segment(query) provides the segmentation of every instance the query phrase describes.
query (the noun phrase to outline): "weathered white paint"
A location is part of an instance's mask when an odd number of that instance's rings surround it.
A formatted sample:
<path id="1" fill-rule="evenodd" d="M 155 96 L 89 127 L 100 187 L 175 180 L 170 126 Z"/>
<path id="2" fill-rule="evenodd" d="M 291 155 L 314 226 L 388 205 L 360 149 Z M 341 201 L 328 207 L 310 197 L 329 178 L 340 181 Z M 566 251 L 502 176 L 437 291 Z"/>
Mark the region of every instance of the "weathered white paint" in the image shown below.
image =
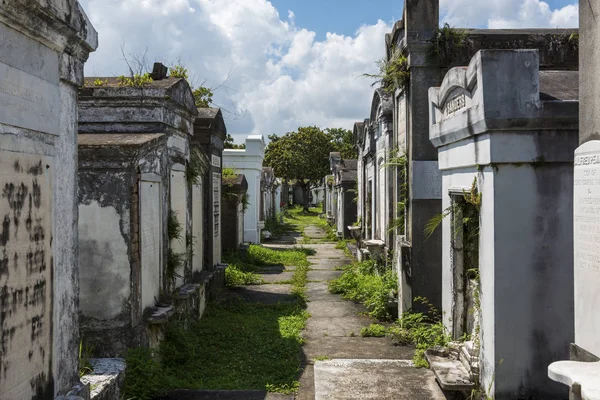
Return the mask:
<path id="1" fill-rule="evenodd" d="M 118 234 L 121 230 L 121 222 L 128 225 L 129 217 L 129 211 L 124 209 L 124 215 L 120 216 L 114 207 L 102 207 L 98 202 L 94 201 L 89 204 L 79 204 L 79 239 L 80 257 L 79 262 L 80 300 L 80 310 L 83 315 L 100 320 L 108 320 L 116 317 L 124 311 L 131 292 L 131 273 L 128 252 L 128 244 L 122 234 Z"/>
<path id="2" fill-rule="evenodd" d="M 4 399 L 15 399 L 34 398 L 36 388 L 29 383 L 36 380 L 40 374 L 51 375 L 52 347 L 52 291 L 53 257 L 52 244 L 54 232 L 53 208 L 54 196 L 53 180 L 54 162 L 52 157 L 30 153 L 23 147 L 19 153 L 0 149 L 0 224 L 0 296 L 2 300 L 2 318 L 0 322 L 0 340 L 2 347 L 0 354 L 0 396 Z"/>
<path id="3" fill-rule="evenodd" d="M 184 170 L 182 170 L 181 166 L 174 164 L 171 170 L 170 185 L 170 194 L 171 210 L 176 216 L 181 226 L 181 232 L 180 237 L 172 240 L 170 244 L 172 250 L 177 254 L 182 254 L 187 259 L 186 243 L 187 229 L 187 183 Z M 184 271 L 182 267 L 176 273 L 175 283 L 176 287 L 183 285 L 184 281 Z"/>
<path id="4" fill-rule="evenodd" d="M 387 207 L 387 182 L 386 178 L 387 167 L 385 167 L 385 158 L 381 157 L 378 159 L 377 190 L 377 199 L 375 211 L 377 224 L 376 229 L 376 239 L 385 240 L 387 228 L 389 211 Z"/>
<path id="5" fill-rule="evenodd" d="M 248 183 L 248 207 L 244 215 L 244 241 L 252 243 L 260 243 L 260 232 L 259 223 L 261 222 L 260 218 L 261 180 L 265 146 L 263 135 L 250 135 L 246 140 L 246 149 L 225 149 L 223 152 L 223 168 L 232 168 L 238 173 L 244 175 Z"/>
<path id="6" fill-rule="evenodd" d="M 141 289 L 141 311 L 143 311 L 148 307 L 155 307 L 160 293 L 162 270 L 162 209 L 161 204 L 162 192 L 160 183 L 151 181 L 140 181 L 139 192 L 139 202 L 140 224 L 139 228 L 140 242 Z"/>
<path id="7" fill-rule="evenodd" d="M 595 355 L 600 355 L 600 249 L 598 245 L 600 241 L 600 141 L 590 141 L 580 146 L 575 152 L 574 185 L 574 258 L 575 267 L 574 271 L 575 289 L 575 343 L 579 346 Z"/>
<path id="8" fill-rule="evenodd" d="M 193 244 L 192 272 L 200 272 L 203 268 L 203 226 L 204 222 L 203 213 L 203 188 L 201 178 L 199 182 L 200 183 L 192 185 L 192 226 Z"/>

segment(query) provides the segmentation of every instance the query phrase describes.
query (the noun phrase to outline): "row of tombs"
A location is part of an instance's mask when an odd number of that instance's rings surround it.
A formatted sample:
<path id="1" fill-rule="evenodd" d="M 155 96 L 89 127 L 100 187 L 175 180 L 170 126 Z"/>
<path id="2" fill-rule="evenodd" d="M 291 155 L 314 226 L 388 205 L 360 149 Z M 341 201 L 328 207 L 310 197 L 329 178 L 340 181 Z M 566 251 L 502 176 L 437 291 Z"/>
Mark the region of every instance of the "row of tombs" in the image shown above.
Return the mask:
<path id="1" fill-rule="evenodd" d="M 151 81 L 140 86 L 115 78 L 83 78 L 83 65 L 98 45 L 98 36 L 77 0 L 11 0 L 0 5 L 0 213 L 0 398 L 8 400 L 70 398 L 89 398 L 90 394 L 109 399 L 119 398 L 116 376 L 124 367 L 121 359 L 111 359 L 136 346 L 158 346 L 165 323 L 173 314 L 200 318 L 208 302 L 224 285 L 223 253 L 246 243 L 260 243 L 265 221 L 274 217 L 280 204 L 280 185 L 271 168 L 262 168 L 265 146 L 263 136 L 248 136 L 243 149 L 225 149 L 226 127 L 220 109 L 197 107 L 187 80 L 168 76 L 168 68 L 155 63 Z M 94 350 L 94 374 L 79 379 L 79 355 L 82 346 Z"/>
<path id="2" fill-rule="evenodd" d="M 79 194 L 79 241 L 80 323 L 82 338 L 97 356 L 110 357 L 121 355 L 129 348 L 142 345 L 156 347 L 161 338 L 161 327 L 173 313 L 185 313 L 201 318 L 208 298 L 214 297 L 224 282 L 223 252 L 237 249 L 245 243 L 259 243 L 265 218 L 275 215 L 278 192 L 272 170 L 262 167 L 265 144 L 262 136 L 248 136 L 244 149 L 223 149 L 227 133 L 221 110 L 213 108 L 196 108 L 191 88 L 185 79 L 167 76 L 168 69 L 158 62 L 152 75 L 152 82 L 140 87 L 125 87 L 115 78 L 87 77 L 79 92 L 78 178 Z"/>
<path id="3" fill-rule="evenodd" d="M 537 30 L 465 30 L 465 46 L 447 59 L 427 57 L 438 22 L 437 1 L 406 3 L 403 17 L 386 37 L 388 62 L 404 57 L 410 76 L 398 85 L 384 85 L 375 90 L 369 118 L 354 125 L 354 142 L 359 159 L 343 160 L 338 153 L 330 153 L 331 175 L 327 177 L 323 210 L 340 237 L 356 240 L 349 246 L 358 260 L 372 259 L 391 268 L 397 276 L 398 289 L 392 300 L 399 316 L 410 311 L 429 313 L 429 303 L 435 306 L 443 323 L 454 341 L 448 346 L 429 349 L 425 354 L 441 388 L 468 393 L 481 387 L 491 399 L 567 399 L 567 385 L 572 387 L 571 398 L 600 399 L 600 295 L 597 225 L 597 142 L 588 142 L 600 123 L 590 126 L 600 110 L 592 102 L 580 104 L 580 77 L 577 45 L 571 44 L 578 31 Z M 588 85 L 581 85 L 582 99 L 591 99 L 599 93 Z M 590 68 L 580 73 L 594 75 L 600 60 Z M 600 27 L 589 22 L 588 29 L 600 36 Z M 580 129 L 580 115 L 589 115 Z"/>

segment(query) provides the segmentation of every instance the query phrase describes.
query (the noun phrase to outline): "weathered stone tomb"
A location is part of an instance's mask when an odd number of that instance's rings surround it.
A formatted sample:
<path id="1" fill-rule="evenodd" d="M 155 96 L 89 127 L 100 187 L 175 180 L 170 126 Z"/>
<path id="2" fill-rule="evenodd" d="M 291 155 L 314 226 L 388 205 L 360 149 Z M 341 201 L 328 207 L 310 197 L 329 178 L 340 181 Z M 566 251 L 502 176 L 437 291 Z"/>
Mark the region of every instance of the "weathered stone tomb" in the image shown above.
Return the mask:
<path id="1" fill-rule="evenodd" d="M 265 144 L 264 139 L 262 135 L 249 135 L 246 140 L 246 145 L 245 149 L 225 149 L 223 152 L 223 162 L 224 168 L 233 168 L 236 172 L 244 175 L 248 183 L 248 192 L 247 196 L 248 206 L 244 216 L 244 241 L 257 244 L 261 242 L 261 231 L 264 227 L 264 219 L 260 219 L 263 215 L 261 209 L 263 201 L 263 192 L 261 184 Z"/>
<path id="2" fill-rule="evenodd" d="M 349 226 L 353 225 L 356 221 L 357 208 L 356 203 L 357 174 L 356 168 L 357 164 L 357 160 L 344 160 L 340 157 L 340 153 L 334 152 L 330 154 L 330 167 L 333 175 L 332 194 L 332 212 L 333 221 L 338 237 L 351 238 Z"/>
<path id="3" fill-rule="evenodd" d="M 573 280 L 572 257 L 572 164 L 578 129 L 578 71 L 540 71 L 538 50 L 480 50 L 467 66 L 449 69 L 440 87 L 429 89 L 430 121 L 430 140 L 438 150 L 442 182 L 442 293 L 443 322 L 455 340 L 467 335 L 470 340 L 460 350 L 460 355 L 471 368 L 472 379 L 479 379 L 480 387 L 492 389 L 489 395 L 497 399 L 533 398 L 562 399 L 567 393 L 547 378 L 544 366 L 567 355 L 568 345 L 573 337 L 573 291 L 563 283 Z M 432 357 L 432 368 L 437 372 L 437 357 Z M 445 380 L 438 374 L 443 387 Z"/>
<path id="4" fill-rule="evenodd" d="M 160 206 L 161 227 L 167 227 L 170 219 L 176 221 L 181 228 L 177 238 L 168 237 L 168 229 L 161 229 L 162 238 L 161 261 L 163 274 L 161 287 L 168 293 L 191 279 L 192 271 L 191 260 L 187 255 L 193 228 L 192 213 L 191 188 L 186 176 L 186 169 L 190 167 L 191 159 L 191 138 L 197 113 L 191 89 L 186 79 L 167 77 L 164 68 L 155 68 L 158 72 L 152 75 L 153 81 L 139 86 L 131 85 L 116 77 L 94 77 L 86 78 L 86 84 L 80 91 L 79 115 L 80 119 L 79 132 L 90 134 L 114 134 L 118 133 L 135 134 L 160 133 L 167 135 L 166 164 L 160 167 L 160 172 L 165 180 Z M 169 253 L 178 255 L 186 261 L 176 266 L 169 267 Z"/>
<path id="5" fill-rule="evenodd" d="M 0 3 L 0 160 L 0 270 L 0 398 L 8 400 L 35 399 L 50 399 L 71 391 L 74 386 L 79 385 L 79 395 L 86 395 L 87 389 L 81 387 L 78 375 L 78 302 L 76 178 L 77 164 L 77 87 L 83 83 L 83 65 L 89 55 L 97 46 L 97 34 L 78 2 L 74 0 L 21 1 L 13 0 Z"/>
<path id="6" fill-rule="evenodd" d="M 149 344 L 146 319 L 160 300 L 164 265 L 162 261 L 163 243 L 162 199 L 168 183 L 166 172 L 168 167 L 167 152 L 167 135 L 150 133 L 146 134 L 79 134 L 79 201 L 80 297 L 80 326 L 85 345 L 94 348 L 95 355 L 107 357 L 122 356 L 127 348 Z"/>
<path id="7" fill-rule="evenodd" d="M 223 209 L 222 214 L 223 236 L 222 243 L 224 253 L 231 251 L 237 251 L 244 243 L 244 198 L 247 194 L 248 188 L 248 184 L 244 175 L 240 174 L 236 174 L 228 176 L 224 176 L 222 185 L 222 205 Z"/>
<path id="8" fill-rule="evenodd" d="M 203 186 L 204 212 L 204 265 L 209 269 L 216 268 L 220 270 L 222 255 L 221 199 L 223 158 L 224 141 L 227 134 L 227 130 L 220 108 L 200 108 L 193 129 L 194 134 L 192 140 L 193 145 L 203 150 L 208 157 L 209 163 Z"/>

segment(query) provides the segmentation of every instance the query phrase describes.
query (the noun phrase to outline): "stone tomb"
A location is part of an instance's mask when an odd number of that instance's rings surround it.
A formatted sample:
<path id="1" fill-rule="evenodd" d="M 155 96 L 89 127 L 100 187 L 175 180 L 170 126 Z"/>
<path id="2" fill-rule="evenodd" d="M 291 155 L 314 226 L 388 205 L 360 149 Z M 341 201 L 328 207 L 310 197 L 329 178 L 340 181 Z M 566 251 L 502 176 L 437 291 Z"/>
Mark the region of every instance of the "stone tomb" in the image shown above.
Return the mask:
<path id="1" fill-rule="evenodd" d="M 244 244 L 244 210 L 243 197 L 247 194 L 248 184 L 244 175 L 240 174 L 223 177 L 222 190 L 222 200 L 223 210 L 222 214 L 223 234 L 223 252 L 231 251 L 235 251 Z"/>
<path id="2" fill-rule="evenodd" d="M 164 172 L 167 168 L 167 137 L 163 134 L 80 134 L 79 139 L 79 189 L 80 309 L 80 325 L 85 345 L 93 347 L 98 356 L 111 357 L 123 355 L 127 348 L 149 343 L 143 313 L 148 314 L 159 302 L 163 270 L 163 236 L 162 209 L 163 193 L 169 185 Z"/>
<path id="3" fill-rule="evenodd" d="M 600 128 L 600 81 L 597 76 L 600 60 L 598 45 L 600 38 L 600 27 L 596 18 L 600 13 L 600 2 L 581 2 L 579 19 L 581 32 L 580 57 L 581 78 L 580 83 L 580 116 L 579 147 L 575 150 L 574 171 L 574 225 L 574 312 L 575 336 L 571 348 L 569 361 L 561 361 L 551 364 L 548 369 L 548 374 L 551 379 L 571 387 L 571 399 L 600 400 L 600 226 L 600 141 L 598 135 Z M 572 286 L 572 281 L 565 281 L 562 289 L 568 292 Z M 572 325 L 568 320 L 566 327 Z"/>
<path id="4" fill-rule="evenodd" d="M 163 265 L 167 265 L 169 250 L 182 257 L 184 262 L 175 268 L 163 268 L 162 286 L 164 293 L 170 293 L 192 280 L 192 271 L 199 271 L 203 266 L 194 266 L 192 262 L 200 260 L 189 257 L 192 241 L 187 239 L 193 231 L 200 231 L 192 226 L 193 219 L 192 212 L 191 189 L 186 177 L 186 169 L 192 163 L 191 154 L 191 138 L 193 134 L 195 121 L 198 114 L 191 88 L 185 79 L 166 76 L 168 69 L 156 62 L 155 71 L 152 75 L 153 81 L 140 87 L 124 85 L 117 77 L 86 77 L 85 86 L 80 90 L 79 115 L 80 119 L 79 132 L 90 134 L 136 134 L 161 133 L 167 136 L 167 157 L 161 173 L 168 179 L 165 183 L 161 205 L 161 221 L 163 228 L 168 226 L 169 215 L 174 216 L 182 227 L 180 237 L 169 240 L 166 229 L 162 230 L 162 244 L 161 255 Z M 206 165 L 200 175 L 206 174 Z"/>
<path id="5" fill-rule="evenodd" d="M 78 350 L 79 334 L 77 322 L 78 306 L 76 204 L 77 182 L 76 114 L 77 88 L 83 81 L 83 65 L 89 55 L 97 46 L 97 34 L 76 0 L 14 0 L 0 3 L 0 313 L 0 396 L 3 400 L 48 399 L 70 392 L 74 385 L 79 385 L 72 393 L 85 396 L 87 389 L 81 386 L 78 375 Z"/>
<path id="6" fill-rule="evenodd" d="M 224 143 L 227 133 L 226 126 L 220 109 L 214 108 L 200 108 L 194 124 L 192 144 L 202 150 L 208 157 L 209 162 L 203 187 L 204 199 L 204 228 L 203 241 L 205 266 L 210 270 L 220 265 L 222 256 L 221 203 L 222 175 L 222 162 Z"/>
<path id="7" fill-rule="evenodd" d="M 356 206 L 356 198 L 357 174 L 356 170 L 357 160 L 342 160 L 339 153 L 331 153 L 330 158 L 331 170 L 333 174 L 333 203 L 334 207 L 333 214 L 337 235 L 344 238 L 352 238 L 348 227 L 356 222 L 357 207 Z"/>
<path id="8" fill-rule="evenodd" d="M 447 214 L 442 223 L 442 288 L 443 322 L 456 340 L 464 334 L 471 335 L 473 342 L 463 347 L 459 358 L 466 360 L 475 379 L 479 373 L 480 387 L 492 389 L 489 395 L 497 399 L 533 398 L 563 399 L 567 392 L 547 378 L 544 370 L 550 362 L 566 356 L 572 338 L 573 290 L 564 283 L 573 280 L 572 257 L 572 154 L 577 142 L 578 116 L 578 73 L 571 71 L 539 71 L 538 50 L 482 50 L 475 55 L 468 66 L 449 69 L 440 87 L 429 89 L 430 119 L 430 139 L 439 151 L 439 166 L 442 173 L 442 208 L 439 212 Z"/>
<path id="9" fill-rule="evenodd" d="M 248 206 L 244 216 L 244 242 L 260 244 L 261 240 L 261 231 L 264 227 L 264 221 L 262 217 L 261 207 L 263 202 L 263 197 L 261 184 L 265 144 L 264 139 L 262 135 L 249 135 L 246 140 L 246 149 L 225 149 L 223 152 L 223 164 L 224 168 L 232 168 L 236 172 L 244 175 L 248 183 L 248 191 L 247 196 Z"/>

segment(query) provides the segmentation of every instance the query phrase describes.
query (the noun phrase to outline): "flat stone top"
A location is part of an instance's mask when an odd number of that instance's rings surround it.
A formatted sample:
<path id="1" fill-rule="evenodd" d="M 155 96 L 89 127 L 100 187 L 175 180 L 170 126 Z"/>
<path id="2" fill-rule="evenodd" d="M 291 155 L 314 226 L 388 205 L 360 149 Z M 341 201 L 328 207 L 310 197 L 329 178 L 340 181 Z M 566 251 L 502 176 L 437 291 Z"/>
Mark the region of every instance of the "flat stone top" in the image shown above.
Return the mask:
<path id="1" fill-rule="evenodd" d="M 539 75 L 540 93 L 540 100 L 561 100 L 565 101 L 570 100 L 575 101 L 579 100 L 579 71 L 568 71 L 551 70 L 547 71 L 540 71 Z"/>
<path id="2" fill-rule="evenodd" d="M 564 384 L 570 387 L 576 384 L 581 385 L 581 394 L 583 400 L 600 400 L 600 362 L 559 361 L 551 364 L 548 368 L 548 375 L 550 379 Z"/>
<path id="3" fill-rule="evenodd" d="M 78 134 L 78 143 L 79 147 L 95 147 L 118 146 L 140 146 L 166 136 L 165 134 L 157 133 L 151 134 L 145 133 L 143 134 L 130 133 L 126 134 Z"/>
<path id="4" fill-rule="evenodd" d="M 119 84 L 119 77 L 86 77 L 84 81 L 85 81 L 85 87 L 93 89 L 96 88 L 115 88 L 130 87 L 128 86 L 124 86 Z M 162 79 L 158 80 L 154 80 L 151 82 L 143 85 L 143 88 L 168 88 L 172 86 L 184 78 L 180 78 L 169 77 Z M 102 85 L 95 85 L 95 81 L 102 81 Z"/>

